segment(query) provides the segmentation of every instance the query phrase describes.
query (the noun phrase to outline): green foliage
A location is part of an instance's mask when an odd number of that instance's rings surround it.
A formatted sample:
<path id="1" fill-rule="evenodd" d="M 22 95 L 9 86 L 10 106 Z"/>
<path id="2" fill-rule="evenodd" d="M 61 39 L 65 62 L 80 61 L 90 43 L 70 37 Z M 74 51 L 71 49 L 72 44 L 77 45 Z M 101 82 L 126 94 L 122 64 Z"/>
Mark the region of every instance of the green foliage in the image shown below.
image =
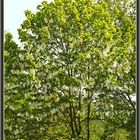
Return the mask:
<path id="1" fill-rule="evenodd" d="M 44 0 L 37 8 L 37 12 L 33 14 L 30 10 L 25 11 L 26 19 L 18 30 L 19 34 L 19 38 L 22 43 L 21 48 L 14 42 L 10 33 L 5 34 L 5 135 L 6 139 L 11 140 L 33 139 L 36 140 L 62 140 L 66 139 L 85 140 L 125 140 L 134 139 L 135 135 L 135 103 L 132 98 L 135 94 L 135 75 L 136 43 L 135 34 L 136 30 L 135 19 L 135 9 L 133 3 L 126 1 L 104 1 L 100 0 L 96 1 L 90 0 L 55 0 L 49 4 Z M 128 10 L 132 7 L 132 11 Z"/>

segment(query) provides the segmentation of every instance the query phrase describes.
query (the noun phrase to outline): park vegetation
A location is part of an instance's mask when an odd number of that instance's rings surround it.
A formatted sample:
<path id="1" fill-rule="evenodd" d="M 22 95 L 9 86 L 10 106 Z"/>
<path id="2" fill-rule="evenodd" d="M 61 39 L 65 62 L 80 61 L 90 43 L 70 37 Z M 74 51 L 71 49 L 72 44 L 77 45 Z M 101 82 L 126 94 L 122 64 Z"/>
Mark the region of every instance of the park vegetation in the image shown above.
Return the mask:
<path id="1" fill-rule="evenodd" d="M 136 93 L 136 16 L 136 12 L 135 1 L 127 0 L 55 0 L 50 3 L 43 1 L 39 6 L 38 4 L 36 14 L 27 9 L 25 12 L 26 18 L 18 29 L 19 39 L 22 45 L 19 45 L 14 41 L 11 33 L 5 33 L 4 70 L 4 91 L 5 97 L 4 101 L 5 119 L 5 140 L 135 140 L 135 125 L 136 107 L 134 97 Z"/>

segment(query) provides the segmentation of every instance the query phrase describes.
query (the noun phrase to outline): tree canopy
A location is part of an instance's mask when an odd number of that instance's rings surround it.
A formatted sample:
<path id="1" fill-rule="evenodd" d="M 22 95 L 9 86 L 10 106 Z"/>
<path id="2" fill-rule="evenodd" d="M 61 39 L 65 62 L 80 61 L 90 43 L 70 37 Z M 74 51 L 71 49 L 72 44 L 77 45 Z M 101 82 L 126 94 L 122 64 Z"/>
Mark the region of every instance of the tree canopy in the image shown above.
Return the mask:
<path id="1" fill-rule="evenodd" d="M 37 6 L 37 12 L 33 13 L 29 10 L 24 11 L 26 18 L 18 30 L 19 35 L 19 39 L 22 43 L 22 47 L 18 46 L 14 41 L 10 33 L 5 34 L 5 94 L 5 138 L 9 140 L 21 140 L 25 139 L 30 140 L 66 140 L 70 139 L 75 140 L 135 140 L 135 102 L 133 98 L 136 92 L 135 81 L 136 83 L 136 71 L 135 67 L 136 57 L 136 39 L 135 35 L 136 31 L 136 21 L 135 1 L 131 1 L 125 0 L 121 1 L 107 0 L 55 0 L 48 4 L 46 0 Z"/>

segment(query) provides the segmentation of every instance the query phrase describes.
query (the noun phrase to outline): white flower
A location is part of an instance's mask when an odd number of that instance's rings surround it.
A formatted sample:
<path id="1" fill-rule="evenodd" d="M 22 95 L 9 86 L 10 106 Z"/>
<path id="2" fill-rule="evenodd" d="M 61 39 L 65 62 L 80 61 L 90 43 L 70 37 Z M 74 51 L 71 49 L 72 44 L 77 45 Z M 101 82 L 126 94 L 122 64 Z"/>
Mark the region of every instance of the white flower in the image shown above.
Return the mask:
<path id="1" fill-rule="evenodd" d="M 117 63 L 118 62 L 114 61 L 113 66 L 115 69 L 117 67 Z"/>

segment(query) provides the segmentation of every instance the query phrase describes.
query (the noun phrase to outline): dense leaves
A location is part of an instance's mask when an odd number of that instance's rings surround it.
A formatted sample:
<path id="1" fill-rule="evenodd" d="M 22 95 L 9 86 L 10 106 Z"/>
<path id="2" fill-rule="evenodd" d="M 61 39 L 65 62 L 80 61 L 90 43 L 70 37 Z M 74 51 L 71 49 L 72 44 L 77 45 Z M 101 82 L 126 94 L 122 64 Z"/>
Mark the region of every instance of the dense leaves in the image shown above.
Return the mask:
<path id="1" fill-rule="evenodd" d="M 5 135 L 6 139 L 13 139 L 57 140 L 65 139 L 92 140 L 111 140 L 115 139 L 124 140 L 131 140 L 135 139 L 135 103 L 132 98 L 135 94 L 135 60 L 136 52 L 135 47 L 136 43 L 135 34 L 136 27 L 135 22 L 135 11 L 134 2 L 128 1 L 114 1 L 72 0 L 55 0 L 49 4 L 44 0 L 37 8 L 37 12 L 33 14 L 30 10 L 25 11 L 26 19 L 18 30 L 19 34 L 19 38 L 23 46 L 19 48 L 17 44 L 12 40 L 12 36 L 9 32 L 5 36 L 5 124 Z"/>

